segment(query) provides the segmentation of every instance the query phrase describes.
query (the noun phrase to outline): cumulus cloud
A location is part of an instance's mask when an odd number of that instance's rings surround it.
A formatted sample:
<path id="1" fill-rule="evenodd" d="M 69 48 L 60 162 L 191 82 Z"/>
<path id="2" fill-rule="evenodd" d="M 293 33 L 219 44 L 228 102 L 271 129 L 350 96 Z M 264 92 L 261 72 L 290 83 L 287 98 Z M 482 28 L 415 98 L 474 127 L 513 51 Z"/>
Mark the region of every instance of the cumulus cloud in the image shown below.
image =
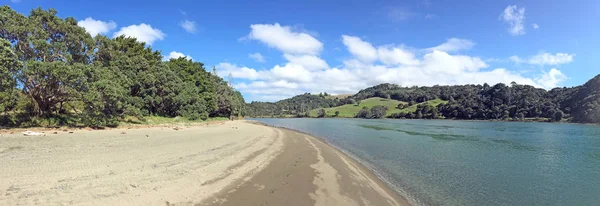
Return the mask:
<path id="1" fill-rule="evenodd" d="M 322 43 L 309 34 L 292 31 L 291 27 L 287 26 L 282 26 L 277 23 L 273 24 L 255 24 L 251 25 L 251 31 L 247 38 L 260 41 L 260 42 L 264 43 L 270 47 L 280 50 L 284 53 L 293 54 L 312 54 L 314 55 L 320 53 L 323 47 Z"/>
<path id="2" fill-rule="evenodd" d="M 179 52 L 173 51 L 171 52 L 170 52 L 168 56 L 165 56 L 164 60 L 167 61 L 171 59 L 176 59 L 182 57 L 184 57 L 188 59 L 189 60 L 193 60 L 193 58 L 191 56 L 187 55 L 184 54 Z"/>
<path id="3" fill-rule="evenodd" d="M 294 48 L 269 45 L 280 50 L 287 62 L 265 69 L 256 69 L 238 66 L 225 62 L 217 65 L 219 75 L 226 77 L 230 74 L 240 82 L 233 87 L 244 93 L 249 100 L 272 101 L 290 97 L 307 92 L 316 93 L 324 91 L 334 94 L 354 93 L 367 87 L 383 83 L 394 83 L 404 86 L 419 86 L 496 83 L 507 83 L 514 82 L 531 85 L 542 88 L 547 88 L 558 86 L 566 78 L 559 70 L 555 69 L 526 77 L 521 73 L 504 68 L 491 68 L 488 62 L 479 57 L 466 55 L 458 55 L 450 52 L 472 48 L 476 44 L 468 40 L 456 39 L 451 39 L 439 45 L 437 49 L 426 48 L 422 49 L 408 49 L 404 46 L 395 46 L 391 44 L 376 46 L 355 36 L 343 35 L 341 38 L 350 56 L 340 65 L 333 67 L 319 57 L 319 52 L 314 51 L 301 53 L 290 51 L 298 51 L 306 47 L 302 46 Z"/>
<path id="4" fill-rule="evenodd" d="M 363 41 L 358 37 L 343 35 L 342 34 L 342 39 L 343 43 L 348 49 L 349 52 L 356 57 L 361 60 L 366 62 L 370 62 L 374 61 L 378 58 L 377 55 L 377 51 L 370 43 Z"/>
<path id="5" fill-rule="evenodd" d="M 233 78 L 244 79 L 255 80 L 260 78 L 261 77 L 265 78 L 267 77 L 263 75 L 261 76 L 257 70 L 246 67 L 240 67 L 234 64 L 226 63 L 221 63 L 215 66 L 217 70 L 217 74 L 222 77 L 228 77 L 230 74 Z"/>
<path id="6" fill-rule="evenodd" d="M 117 25 L 114 21 L 104 22 L 106 21 L 94 20 L 93 18 L 89 17 L 85 19 L 78 21 L 78 26 L 85 28 L 86 31 L 93 37 L 94 37 L 98 34 L 106 34 L 111 31 L 115 29 Z"/>
<path id="7" fill-rule="evenodd" d="M 197 31 L 197 29 L 196 22 L 187 20 L 185 20 L 180 23 L 180 27 L 184 28 L 183 29 L 189 33 L 195 34 Z"/>
<path id="8" fill-rule="evenodd" d="M 329 66 L 325 61 L 317 56 L 313 55 L 300 55 L 284 54 L 284 58 L 288 60 L 291 64 L 299 65 L 307 69 L 308 70 L 315 70 L 328 68 Z"/>
<path id="9" fill-rule="evenodd" d="M 264 63 L 265 61 L 264 57 L 259 53 L 251 53 L 253 54 L 249 54 L 248 57 L 255 60 L 255 61 L 259 62 Z"/>
<path id="10" fill-rule="evenodd" d="M 436 50 L 440 51 L 449 52 L 454 52 L 462 50 L 468 50 L 475 46 L 475 43 L 469 40 L 465 39 L 451 38 L 446 41 L 446 42 L 435 47 L 429 48 L 427 49 L 430 51 Z"/>
<path id="11" fill-rule="evenodd" d="M 557 87 L 560 83 L 567 79 L 567 77 L 560 71 L 555 68 L 552 68 L 549 72 L 545 72 L 537 79 L 537 83 L 541 85 L 544 88 L 553 88 Z"/>
<path id="12" fill-rule="evenodd" d="M 371 43 L 364 41 L 358 37 L 345 35 L 342 35 L 342 39 L 343 43 L 347 48 L 350 54 L 351 54 L 357 59 L 363 62 L 368 63 L 378 61 L 387 65 L 411 65 L 418 64 L 418 60 L 416 60 L 414 54 L 406 49 L 399 47 L 395 47 L 391 45 L 386 45 L 375 48 Z M 356 65 L 356 62 L 352 63 Z"/>
<path id="13" fill-rule="evenodd" d="M 553 66 L 562 64 L 566 64 L 571 62 L 574 60 L 575 54 L 561 53 L 552 54 L 550 53 L 541 53 L 536 55 L 535 55 L 525 59 L 521 58 L 517 56 L 513 56 L 509 57 L 509 60 L 516 63 L 525 63 L 535 65 L 553 65 Z"/>
<path id="14" fill-rule="evenodd" d="M 510 26 L 508 30 L 510 34 L 514 36 L 521 35 L 525 34 L 525 29 L 524 25 L 525 17 L 525 8 L 519 8 L 515 5 L 508 5 L 504 10 L 500 17 L 500 20 L 504 21 L 506 23 Z"/>
<path id="15" fill-rule="evenodd" d="M 158 29 L 152 28 L 152 26 L 151 25 L 142 23 L 143 24 L 136 25 L 132 25 L 125 27 L 123 27 L 112 36 L 115 37 L 123 35 L 136 38 L 139 42 L 144 42 L 151 45 L 151 44 L 157 40 L 162 40 L 166 36 L 163 32 Z"/>
<path id="16" fill-rule="evenodd" d="M 388 65 L 415 65 L 419 64 L 419 60 L 415 59 L 415 58 L 414 54 L 406 50 L 400 49 L 402 48 L 386 47 L 380 47 L 377 51 L 378 56 L 380 61 L 385 64 Z"/>
<path id="17" fill-rule="evenodd" d="M 535 23 L 533 25 L 532 23 L 532 28 L 537 29 L 539 28 L 539 25 Z"/>

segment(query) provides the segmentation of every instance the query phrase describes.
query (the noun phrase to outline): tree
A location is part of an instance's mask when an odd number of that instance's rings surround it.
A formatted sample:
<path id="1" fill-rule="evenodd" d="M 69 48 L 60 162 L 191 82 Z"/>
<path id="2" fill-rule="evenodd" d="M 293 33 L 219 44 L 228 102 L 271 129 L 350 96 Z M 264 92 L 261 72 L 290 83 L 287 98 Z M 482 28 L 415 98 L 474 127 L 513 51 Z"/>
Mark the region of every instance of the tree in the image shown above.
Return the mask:
<path id="1" fill-rule="evenodd" d="M 562 111 L 558 110 L 553 114 L 552 121 L 558 122 L 561 121 L 564 115 L 564 113 Z"/>
<path id="2" fill-rule="evenodd" d="M 202 63 L 182 58 L 174 59 L 164 62 L 161 53 L 134 38 L 121 36 L 111 39 L 100 34 L 93 38 L 71 17 L 59 18 L 55 9 L 33 9 L 27 17 L 18 13 L 7 6 L 1 6 L 0 11 L 0 112 L 18 116 L 18 121 L 13 125 L 39 126 L 37 119 L 59 119 L 58 123 L 62 125 L 92 126 L 96 127 L 115 126 L 127 116 L 134 116 L 141 120 L 147 115 L 155 115 L 168 117 L 181 116 L 191 119 L 205 119 L 209 116 L 224 116 L 232 118 L 245 115 L 245 102 L 242 95 L 221 78 L 206 71 Z M 11 109 L 17 112 L 5 112 Z"/>
<path id="3" fill-rule="evenodd" d="M 18 95 L 15 87 L 17 86 L 14 76 L 16 75 L 16 71 L 22 67 L 22 63 L 18 59 L 17 55 L 16 55 L 11 47 L 10 42 L 4 39 L 0 39 L 0 112 L 6 112 L 9 110 L 13 109 L 16 105 Z"/>
<path id="4" fill-rule="evenodd" d="M 340 111 L 339 113 L 339 111 L 335 111 L 335 116 L 334 114 L 335 117 L 339 116 Z"/>
<path id="5" fill-rule="evenodd" d="M 367 119 L 371 117 L 371 112 L 367 107 L 363 107 L 355 116 L 357 118 L 365 118 Z"/>
<path id="6" fill-rule="evenodd" d="M 600 75 L 596 76 L 584 84 L 574 95 L 572 111 L 573 115 L 573 121 L 577 122 L 596 123 L 600 123 Z"/>
<path id="7" fill-rule="evenodd" d="M 376 105 L 378 106 L 374 106 L 370 109 L 370 113 L 371 115 L 367 118 L 373 119 L 377 119 L 385 117 L 386 113 L 388 108 L 386 106 L 380 105 Z"/>
<path id="8" fill-rule="evenodd" d="M 424 116 L 423 115 L 421 111 L 417 111 L 415 117 L 415 118 L 420 119 Z"/>
<path id="9" fill-rule="evenodd" d="M 325 109 L 319 109 L 318 112 L 317 117 L 320 118 L 324 118 L 326 116 L 326 112 Z"/>
<path id="10" fill-rule="evenodd" d="M 348 102 L 350 103 L 348 104 L 357 105 L 357 101 L 354 99 L 350 98 Z"/>

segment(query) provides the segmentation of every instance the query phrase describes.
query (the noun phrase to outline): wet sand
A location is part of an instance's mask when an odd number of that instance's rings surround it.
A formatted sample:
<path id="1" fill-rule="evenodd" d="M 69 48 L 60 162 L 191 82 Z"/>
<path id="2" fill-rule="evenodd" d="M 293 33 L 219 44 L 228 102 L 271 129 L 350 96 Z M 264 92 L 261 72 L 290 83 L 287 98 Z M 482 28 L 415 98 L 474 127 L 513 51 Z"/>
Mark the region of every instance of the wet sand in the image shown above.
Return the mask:
<path id="1" fill-rule="evenodd" d="M 225 205 L 408 205 L 404 200 L 354 160 L 316 138 L 289 130 L 248 123 L 243 120 L 216 124 L 176 129 L 165 127 L 130 129 L 118 129 L 103 131 L 77 131 L 71 134 L 64 132 L 44 136 L 26 137 L 19 134 L 0 133 L 0 205 Z"/>

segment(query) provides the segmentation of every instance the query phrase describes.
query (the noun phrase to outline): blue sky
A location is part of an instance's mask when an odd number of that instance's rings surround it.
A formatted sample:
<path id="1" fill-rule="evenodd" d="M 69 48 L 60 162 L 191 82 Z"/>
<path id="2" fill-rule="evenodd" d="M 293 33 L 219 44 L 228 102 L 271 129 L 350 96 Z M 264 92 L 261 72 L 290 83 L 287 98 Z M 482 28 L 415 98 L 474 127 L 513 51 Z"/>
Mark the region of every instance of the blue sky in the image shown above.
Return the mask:
<path id="1" fill-rule="evenodd" d="M 11 0 L 6 2 L 14 9 L 25 14 L 37 7 L 57 9 L 61 17 L 74 16 L 90 33 L 101 33 L 111 37 L 117 34 L 135 36 L 161 51 L 166 57 L 183 55 L 204 63 L 209 70 L 216 65 L 219 74 L 227 78 L 231 74 L 234 86 L 243 93 L 247 101 L 259 100 L 273 101 L 306 92 L 353 93 L 363 88 L 385 82 L 395 83 L 406 86 L 419 85 L 515 82 L 545 88 L 580 85 L 600 72 L 598 45 L 600 45 L 600 4 L 597 0 L 565 1 L 552 0 L 540 1 L 489 1 L 469 0 L 465 1 L 433 0 L 380 1 L 234 1 L 77 1 Z"/>

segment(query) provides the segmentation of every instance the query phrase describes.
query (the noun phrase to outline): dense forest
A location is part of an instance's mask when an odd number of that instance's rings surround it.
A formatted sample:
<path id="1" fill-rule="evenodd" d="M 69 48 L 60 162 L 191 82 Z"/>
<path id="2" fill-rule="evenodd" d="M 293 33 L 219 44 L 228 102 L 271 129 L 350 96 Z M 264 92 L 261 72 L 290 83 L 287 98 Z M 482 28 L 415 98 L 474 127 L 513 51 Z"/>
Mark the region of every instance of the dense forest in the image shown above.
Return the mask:
<path id="1" fill-rule="evenodd" d="M 246 116 L 253 117 L 276 117 L 288 115 L 299 117 L 307 117 L 310 110 L 318 108 L 327 108 L 337 106 L 341 104 L 341 100 L 338 98 L 330 98 L 331 96 L 326 93 L 321 93 L 318 95 L 313 95 L 309 93 L 305 93 L 288 99 L 281 100 L 275 103 L 267 102 L 252 102 L 246 105 Z"/>
<path id="2" fill-rule="evenodd" d="M 385 116 L 385 111 L 390 108 L 375 107 L 371 108 L 364 108 L 354 116 L 358 118 L 379 118 L 440 119 L 485 120 L 544 121 L 569 121 L 583 123 L 600 123 L 600 74 L 581 86 L 566 88 L 555 88 L 549 91 L 531 86 L 512 83 L 508 85 L 500 83 L 492 86 L 487 84 L 481 85 L 465 85 L 418 87 L 403 87 L 393 84 L 382 84 L 359 91 L 357 94 L 333 101 L 322 96 L 310 95 L 305 94 L 274 103 L 254 102 L 248 105 L 248 116 L 275 116 L 294 115 L 301 117 L 305 109 L 326 108 L 333 107 L 345 104 L 354 104 L 368 98 L 377 97 L 397 100 L 403 102 L 397 106 L 400 110 L 416 104 L 416 111 L 396 113 Z M 430 104 L 426 101 L 440 99 L 447 102 L 435 106 Z M 300 104 L 302 109 L 298 110 Z"/>
<path id="3" fill-rule="evenodd" d="M 55 125 L 102 127 L 114 126 L 128 118 L 133 117 L 142 120 L 149 115 L 168 117 L 180 116 L 193 120 L 214 117 L 231 117 L 243 115 L 245 102 L 241 94 L 230 87 L 226 81 L 216 75 L 216 71 L 210 72 L 205 69 L 203 64 L 184 58 L 172 59 L 164 61 L 160 51 L 155 50 L 134 38 L 120 36 L 112 39 L 102 35 L 92 36 L 71 17 L 63 18 L 57 17 L 57 11 L 53 9 L 45 10 L 39 8 L 32 10 L 28 17 L 16 12 L 7 6 L 2 6 L 0 13 L 0 126 L 16 127 L 21 126 L 39 126 L 43 121 Z"/>

